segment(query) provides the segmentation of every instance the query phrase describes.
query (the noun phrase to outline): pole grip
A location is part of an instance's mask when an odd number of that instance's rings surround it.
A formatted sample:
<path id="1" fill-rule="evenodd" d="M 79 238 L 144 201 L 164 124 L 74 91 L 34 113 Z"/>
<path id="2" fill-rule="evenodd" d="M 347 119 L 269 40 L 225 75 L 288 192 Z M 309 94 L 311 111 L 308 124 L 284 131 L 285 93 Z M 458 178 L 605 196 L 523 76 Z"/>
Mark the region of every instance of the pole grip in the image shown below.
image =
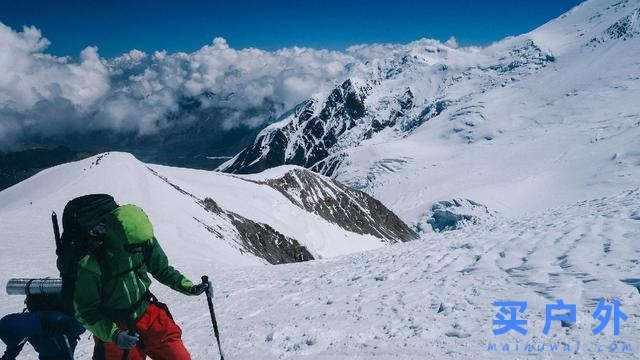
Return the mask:
<path id="1" fill-rule="evenodd" d="M 56 243 L 56 254 L 59 255 L 62 250 L 62 246 L 58 221 L 57 214 L 53 210 L 51 217 L 54 235 L 55 245 Z"/>
<path id="2" fill-rule="evenodd" d="M 207 284 L 208 287 L 209 281 L 209 280 L 207 275 L 203 275 L 201 278 L 202 282 L 202 284 Z M 212 299 L 211 298 L 209 295 L 209 290 L 208 288 L 206 292 L 205 290 L 205 293 L 208 299 Z"/>

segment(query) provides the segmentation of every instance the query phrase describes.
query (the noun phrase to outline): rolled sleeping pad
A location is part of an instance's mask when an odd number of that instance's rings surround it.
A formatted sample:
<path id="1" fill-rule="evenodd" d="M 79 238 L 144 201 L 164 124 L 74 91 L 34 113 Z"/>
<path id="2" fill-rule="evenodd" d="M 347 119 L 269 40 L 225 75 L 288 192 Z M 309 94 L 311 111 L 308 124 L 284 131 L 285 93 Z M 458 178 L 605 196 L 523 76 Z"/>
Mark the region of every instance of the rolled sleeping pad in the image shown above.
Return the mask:
<path id="1" fill-rule="evenodd" d="M 62 287 L 62 279 L 56 278 L 37 278 L 33 279 L 29 278 L 15 278 L 9 280 L 7 284 L 6 289 L 8 295 L 51 294 L 60 294 Z"/>

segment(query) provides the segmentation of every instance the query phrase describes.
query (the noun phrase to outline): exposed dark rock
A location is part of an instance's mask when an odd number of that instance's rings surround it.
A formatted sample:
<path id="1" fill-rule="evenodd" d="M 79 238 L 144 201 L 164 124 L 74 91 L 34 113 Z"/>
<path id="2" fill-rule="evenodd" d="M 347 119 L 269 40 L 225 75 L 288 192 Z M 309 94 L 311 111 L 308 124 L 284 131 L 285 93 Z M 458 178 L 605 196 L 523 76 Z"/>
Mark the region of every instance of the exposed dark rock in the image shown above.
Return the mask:
<path id="1" fill-rule="evenodd" d="M 342 164 L 346 157 L 346 153 L 338 153 L 338 154 L 330 156 L 322 160 L 313 165 L 310 169 L 311 170 L 320 174 L 331 177 L 334 173 Z"/>
<path id="2" fill-rule="evenodd" d="M 184 195 L 189 197 L 206 210 L 211 213 L 231 223 L 237 232 L 240 243 L 238 244 L 241 252 L 248 252 L 267 261 L 272 264 L 276 264 L 306 261 L 314 259 L 313 255 L 295 239 L 286 236 L 266 224 L 258 223 L 235 213 L 222 209 L 212 198 L 206 197 L 202 200 L 191 193 L 172 183 L 166 178 L 151 168 L 147 167 L 149 171 L 162 180 Z M 193 218 L 209 231 L 221 238 L 225 237 L 222 233 L 213 227 L 207 224 L 201 219 Z"/>
<path id="3" fill-rule="evenodd" d="M 409 133 L 411 132 L 430 119 L 435 117 L 439 115 L 449 106 L 454 102 L 446 99 L 444 100 L 439 100 L 429 105 L 415 118 L 408 121 L 403 124 L 403 130 Z"/>
<path id="4" fill-rule="evenodd" d="M 329 94 L 316 116 L 313 109 L 319 105 L 316 100 L 309 100 L 299 105 L 292 114 L 290 121 L 280 127 L 270 127 L 260 133 L 253 144 L 242 151 L 229 163 L 221 166 L 220 170 L 231 173 L 256 173 L 275 166 L 290 164 L 310 168 L 330 177 L 340 162 L 323 163 L 326 159 L 335 154 L 343 148 L 353 146 L 388 128 L 393 128 L 401 118 L 407 116 L 414 106 L 414 95 L 408 87 L 403 93 L 390 97 L 389 102 L 393 104 L 387 119 L 368 118 L 364 102 L 371 87 L 367 85 L 358 87 L 350 80 L 346 80 Z M 438 111 L 442 111 L 441 104 L 438 104 Z"/>
<path id="5" fill-rule="evenodd" d="M 633 13 L 623 17 L 610 26 L 603 32 L 601 36 L 592 38 L 587 45 L 594 46 L 611 40 L 620 39 L 624 41 L 640 35 L 640 7 L 633 12 Z"/>
<path id="6" fill-rule="evenodd" d="M 361 191 L 352 189 L 338 182 L 304 169 L 295 169 L 288 172 L 279 178 L 267 180 L 263 183 L 279 191 L 293 203 L 301 208 L 314 213 L 331 222 L 336 224 L 345 229 L 360 234 L 368 234 L 385 240 L 390 243 L 403 242 L 417 239 L 418 235 L 397 216 L 376 199 Z"/>
<path id="7" fill-rule="evenodd" d="M 207 211 L 212 212 L 216 214 L 221 214 L 223 211 L 216 202 L 212 199 L 208 197 L 204 197 L 206 198 L 202 201 L 202 203 Z"/>
<path id="8" fill-rule="evenodd" d="M 295 154 L 291 159 L 287 160 L 285 154 L 289 140 L 287 134 L 298 126 L 297 124 L 291 123 L 284 128 L 280 129 L 270 129 L 268 132 L 259 134 L 253 144 L 243 149 L 233 160 L 231 165 L 224 167 L 224 172 L 235 173 L 255 173 L 263 171 L 269 168 L 288 163 L 302 165 L 305 163 L 304 148 L 296 148 Z M 297 106 L 294 112 L 293 116 L 299 119 L 300 123 L 305 123 L 313 114 L 313 110 L 314 102 L 309 100 Z"/>
<path id="9" fill-rule="evenodd" d="M 635 12 L 622 18 L 605 30 L 605 35 L 612 39 L 628 39 L 633 37 L 639 33 L 640 28 L 640 24 L 638 24 L 640 11 L 640 8 L 633 11 Z"/>
<path id="10" fill-rule="evenodd" d="M 307 261 L 315 259 L 310 252 L 295 239 L 285 236 L 268 225 L 255 222 L 234 213 L 229 213 L 232 222 L 240 234 L 243 242 L 244 248 L 253 254 L 266 260 L 272 264 L 276 264 Z"/>
<path id="11" fill-rule="evenodd" d="M 292 121 L 279 128 L 275 127 L 268 128 L 259 134 L 254 143 L 240 152 L 229 165 L 223 165 L 221 169 L 226 172 L 243 174 L 259 172 L 269 168 L 285 164 L 299 165 L 308 168 L 327 158 L 339 143 L 340 137 L 357 125 L 357 121 L 363 117 L 366 112 L 364 104 L 367 88 L 357 88 L 351 80 L 346 80 L 329 94 L 318 114 L 314 116 L 314 109 L 317 104 L 315 100 L 308 100 L 297 106 L 292 115 Z M 405 103 L 410 100 L 404 99 Z"/>

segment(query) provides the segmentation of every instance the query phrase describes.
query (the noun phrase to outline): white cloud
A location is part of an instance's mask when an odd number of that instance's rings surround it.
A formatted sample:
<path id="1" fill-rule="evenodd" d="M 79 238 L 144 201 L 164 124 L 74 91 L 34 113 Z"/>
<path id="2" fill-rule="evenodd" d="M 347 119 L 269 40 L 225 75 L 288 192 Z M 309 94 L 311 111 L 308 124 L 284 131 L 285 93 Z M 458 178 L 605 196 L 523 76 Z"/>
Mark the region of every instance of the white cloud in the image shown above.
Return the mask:
<path id="1" fill-rule="evenodd" d="M 271 52 L 254 48 L 234 49 L 223 38 L 217 37 L 209 44 L 192 53 L 157 51 L 151 55 L 135 49 L 118 57 L 107 59 L 101 58 L 96 47 L 86 47 L 77 58 L 55 56 L 45 53 L 49 42 L 36 27 L 24 27 L 19 33 L 0 23 L 0 148 L 17 143 L 32 136 L 41 136 L 106 129 L 150 134 L 167 126 L 166 114 L 179 110 L 180 103 L 186 98 L 197 96 L 204 106 L 224 108 L 228 115 L 224 121 L 224 126 L 231 127 L 241 124 L 257 126 L 270 116 L 277 116 L 318 92 L 324 92 L 362 68 L 364 62 L 383 59 L 406 49 L 405 45 L 383 44 L 355 46 L 343 52 L 294 47 Z M 420 40 L 427 45 L 439 43 L 433 40 Z M 451 47 L 456 46 L 454 37 L 446 43 Z"/>
<path id="2" fill-rule="evenodd" d="M 109 92 L 109 73 L 95 47 L 88 47 L 82 51 L 77 61 L 71 62 L 68 58 L 49 55 L 41 52 L 49 45 L 49 41 L 41 35 L 40 31 L 33 27 L 24 27 L 21 32 L 16 32 L 0 23 L 0 134 L 1 132 L 0 145 L 5 145 L 15 141 L 14 137 L 30 133 L 39 135 L 51 129 L 55 122 L 63 122 L 62 114 L 54 113 L 61 110 L 72 111 L 68 114 L 69 122 L 73 124 L 78 115 L 91 110 L 95 104 Z M 35 112 L 47 112 L 51 111 L 50 121 L 45 118 L 49 114 Z M 59 125 L 68 126 L 64 123 Z M 50 110 L 47 104 L 51 105 Z"/>
<path id="3" fill-rule="evenodd" d="M 453 48 L 458 48 L 459 45 L 458 44 L 457 39 L 453 36 L 452 36 L 445 42 L 445 46 L 446 45 Z"/>

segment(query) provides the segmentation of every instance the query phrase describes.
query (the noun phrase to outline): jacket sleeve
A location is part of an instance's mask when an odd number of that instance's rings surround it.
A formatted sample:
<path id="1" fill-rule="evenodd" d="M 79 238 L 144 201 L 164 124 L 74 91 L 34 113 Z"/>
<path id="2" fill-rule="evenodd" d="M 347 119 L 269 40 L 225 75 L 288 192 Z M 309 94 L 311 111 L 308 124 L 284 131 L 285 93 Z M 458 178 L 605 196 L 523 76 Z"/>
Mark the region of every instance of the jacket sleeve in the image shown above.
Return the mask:
<path id="1" fill-rule="evenodd" d="M 119 329 L 115 323 L 104 316 L 101 312 L 100 306 L 101 302 L 101 273 L 99 265 L 91 256 L 86 256 L 79 262 L 76 283 L 74 294 L 74 307 L 76 319 L 87 329 L 102 341 L 107 342 L 114 342 L 117 333 Z"/>
<path id="2" fill-rule="evenodd" d="M 168 260 L 166 255 L 157 240 L 154 237 L 151 241 L 151 245 L 150 254 L 147 261 L 147 266 L 149 271 L 153 276 L 157 280 L 163 284 L 175 290 L 184 294 L 190 295 L 190 291 L 193 286 L 193 283 L 178 271 L 168 264 Z"/>

